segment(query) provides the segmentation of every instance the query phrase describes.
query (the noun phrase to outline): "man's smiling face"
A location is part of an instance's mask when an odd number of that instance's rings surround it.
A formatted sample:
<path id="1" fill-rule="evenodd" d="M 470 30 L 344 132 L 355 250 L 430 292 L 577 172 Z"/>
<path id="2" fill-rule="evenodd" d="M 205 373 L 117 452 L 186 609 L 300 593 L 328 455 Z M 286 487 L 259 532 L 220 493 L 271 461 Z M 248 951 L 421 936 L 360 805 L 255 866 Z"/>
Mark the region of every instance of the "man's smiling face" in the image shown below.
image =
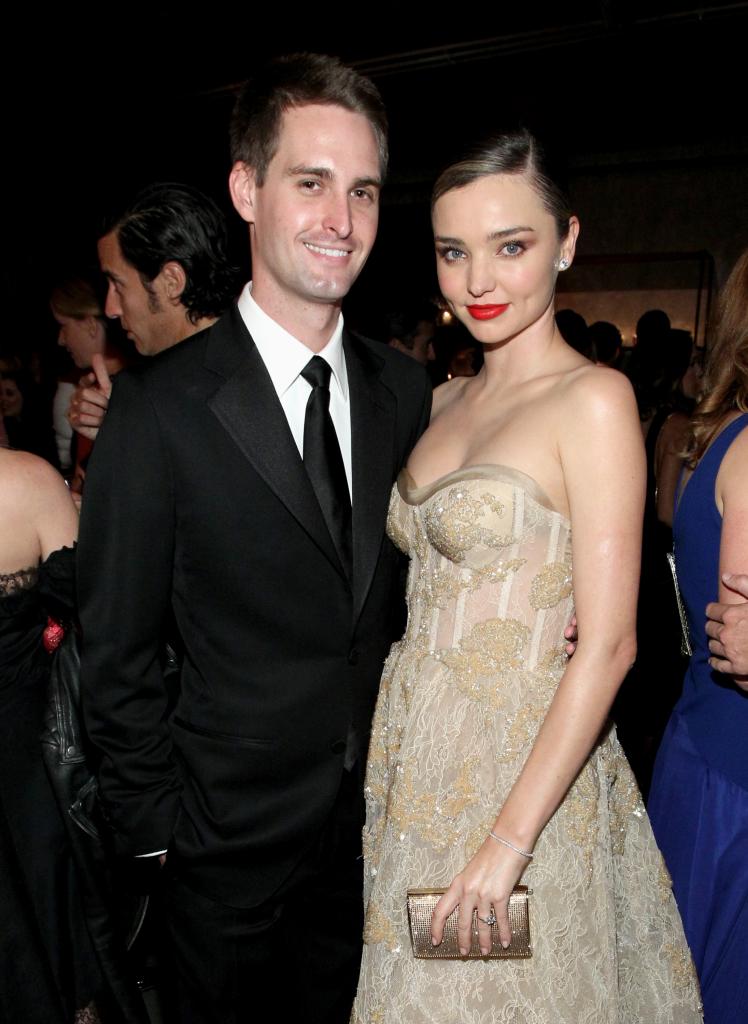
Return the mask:
<path id="1" fill-rule="evenodd" d="M 283 115 L 277 150 L 269 164 L 263 185 L 257 185 L 248 168 L 249 215 L 242 213 L 251 222 L 253 297 L 269 315 L 276 317 L 291 304 L 300 311 L 303 306 L 316 303 L 339 305 L 360 272 L 374 243 L 378 220 L 380 182 L 379 153 L 374 133 L 367 117 L 336 105 L 310 105 L 289 108 Z"/>

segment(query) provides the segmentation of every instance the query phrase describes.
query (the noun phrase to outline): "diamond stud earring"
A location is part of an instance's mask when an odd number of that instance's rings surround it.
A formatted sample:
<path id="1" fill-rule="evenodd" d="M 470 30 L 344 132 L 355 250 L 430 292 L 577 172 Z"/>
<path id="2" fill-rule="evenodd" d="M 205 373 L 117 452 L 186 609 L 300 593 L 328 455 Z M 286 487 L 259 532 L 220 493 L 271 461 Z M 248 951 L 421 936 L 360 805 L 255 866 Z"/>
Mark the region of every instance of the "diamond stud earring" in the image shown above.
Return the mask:
<path id="1" fill-rule="evenodd" d="M 558 261 L 557 267 L 559 271 L 564 271 L 568 269 L 569 265 L 569 260 L 564 257 Z"/>

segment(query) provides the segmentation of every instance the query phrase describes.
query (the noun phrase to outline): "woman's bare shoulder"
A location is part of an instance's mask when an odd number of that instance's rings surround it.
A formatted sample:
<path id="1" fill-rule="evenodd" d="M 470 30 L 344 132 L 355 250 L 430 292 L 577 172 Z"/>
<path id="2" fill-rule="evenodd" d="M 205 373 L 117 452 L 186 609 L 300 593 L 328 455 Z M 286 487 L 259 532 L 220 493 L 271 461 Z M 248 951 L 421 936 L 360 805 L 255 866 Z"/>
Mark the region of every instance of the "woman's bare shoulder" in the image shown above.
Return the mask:
<path id="1" fill-rule="evenodd" d="M 20 502 L 38 505 L 43 501 L 68 496 L 67 488 L 58 471 L 42 458 L 23 451 L 3 450 L 0 453 L 0 494 L 2 498 L 12 501 L 17 508 Z"/>
<path id="2" fill-rule="evenodd" d="M 466 377 L 455 377 L 440 385 L 434 390 L 433 394 L 432 413 L 431 417 L 432 421 L 443 412 L 461 396 L 464 390 L 466 383 L 472 378 Z"/>
<path id="3" fill-rule="evenodd" d="M 635 400 L 632 386 L 624 374 L 614 369 L 588 363 L 570 370 L 563 378 L 563 395 L 571 410 L 595 412 L 603 412 L 607 409 L 624 408 L 630 411 L 635 409 Z"/>
<path id="4" fill-rule="evenodd" d="M 732 477 L 740 480 L 742 486 L 745 481 L 745 489 L 748 494 L 748 474 L 746 470 L 748 466 L 748 423 L 739 432 L 731 442 L 720 464 L 719 477 L 723 481 Z"/>

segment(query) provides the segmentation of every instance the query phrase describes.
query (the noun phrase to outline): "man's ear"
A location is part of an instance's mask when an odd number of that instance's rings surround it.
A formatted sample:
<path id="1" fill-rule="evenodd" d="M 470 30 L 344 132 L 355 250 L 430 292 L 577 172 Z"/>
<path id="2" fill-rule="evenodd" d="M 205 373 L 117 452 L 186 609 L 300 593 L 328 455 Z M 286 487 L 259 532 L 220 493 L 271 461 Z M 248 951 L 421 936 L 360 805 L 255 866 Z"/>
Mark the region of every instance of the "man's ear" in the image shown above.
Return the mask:
<path id="1" fill-rule="evenodd" d="M 85 327 L 90 337 L 95 337 L 100 329 L 101 325 L 99 318 L 93 315 L 89 315 L 84 318 Z"/>
<path id="2" fill-rule="evenodd" d="M 159 277 L 163 293 L 172 305 L 178 305 L 181 301 L 181 297 L 186 286 L 186 275 L 181 263 L 175 260 L 165 262 L 158 276 Z"/>
<path id="3" fill-rule="evenodd" d="M 254 222 L 255 197 L 257 186 L 254 168 L 242 162 L 237 162 L 233 166 L 229 176 L 229 189 L 234 207 L 243 220 L 250 224 Z"/>

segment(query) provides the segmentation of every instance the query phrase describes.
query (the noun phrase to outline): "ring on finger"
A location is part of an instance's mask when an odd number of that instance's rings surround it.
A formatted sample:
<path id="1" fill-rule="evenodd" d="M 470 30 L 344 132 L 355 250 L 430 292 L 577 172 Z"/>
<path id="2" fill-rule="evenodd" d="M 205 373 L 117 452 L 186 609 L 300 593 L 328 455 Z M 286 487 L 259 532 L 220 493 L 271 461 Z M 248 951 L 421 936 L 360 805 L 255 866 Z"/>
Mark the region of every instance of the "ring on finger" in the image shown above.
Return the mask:
<path id="1" fill-rule="evenodd" d="M 480 914 L 477 915 L 479 920 L 485 924 L 489 926 L 493 926 L 497 923 L 497 919 L 494 912 L 492 907 L 487 917 L 481 917 Z"/>

